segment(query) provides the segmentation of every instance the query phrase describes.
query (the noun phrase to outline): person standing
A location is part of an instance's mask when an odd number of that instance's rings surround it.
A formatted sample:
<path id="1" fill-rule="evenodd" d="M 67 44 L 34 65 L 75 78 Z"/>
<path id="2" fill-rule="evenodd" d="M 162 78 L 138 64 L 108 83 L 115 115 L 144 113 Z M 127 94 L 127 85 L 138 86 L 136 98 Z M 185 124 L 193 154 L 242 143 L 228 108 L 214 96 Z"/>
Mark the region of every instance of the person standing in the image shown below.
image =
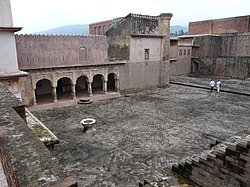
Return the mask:
<path id="1" fill-rule="evenodd" d="M 217 92 L 221 91 L 220 90 L 221 85 L 221 81 L 219 79 L 216 83 Z"/>
<path id="2" fill-rule="evenodd" d="M 211 79 L 210 83 L 209 84 L 211 92 L 212 92 L 215 86 L 215 81 Z"/>

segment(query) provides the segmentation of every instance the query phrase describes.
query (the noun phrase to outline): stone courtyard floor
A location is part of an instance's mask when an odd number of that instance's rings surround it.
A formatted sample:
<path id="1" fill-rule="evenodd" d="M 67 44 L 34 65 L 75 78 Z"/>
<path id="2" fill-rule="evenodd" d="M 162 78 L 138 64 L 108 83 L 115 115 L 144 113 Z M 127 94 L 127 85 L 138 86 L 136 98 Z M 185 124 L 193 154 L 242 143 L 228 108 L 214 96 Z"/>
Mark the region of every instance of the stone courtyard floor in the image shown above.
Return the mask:
<path id="1" fill-rule="evenodd" d="M 158 179 L 164 176 L 169 172 L 168 168 L 183 158 L 202 151 L 208 149 L 211 141 L 209 137 L 225 139 L 233 135 L 250 127 L 250 97 L 242 95 L 226 93 L 227 92 L 212 93 L 208 90 L 171 84 L 168 88 L 152 90 L 124 96 L 117 98 L 101 101 L 96 101 L 90 105 L 78 105 L 54 109 L 35 111 L 33 114 L 39 119 L 59 138 L 60 142 L 54 149 L 52 153 L 66 169 L 70 171 L 76 178 L 80 187 L 132 187 L 136 186 L 145 179 Z M 94 127 L 97 130 L 93 133 L 83 133 L 80 121 L 85 118 L 93 118 L 97 121 Z M 245 89 L 246 84 L 239 85 L 234 82 L 227 87 L 234 89 L 237 88 L 248 91 L 250 87 L 249 80 L 247 84 L 249 87 Z M 197 81 L 197 78 L 192 78 L 188 77 L 186 80 L 190 82 L 194 81 L 208 83 L 209 79 L 199 79 L 203 81 Z M 179 77 L 174 80 L 185 81 L 185 78 Z M 175 178 L 172 179 L 173 185 L 175 184 Z M 221 84 L 225 84 L 224 80 Z"/>

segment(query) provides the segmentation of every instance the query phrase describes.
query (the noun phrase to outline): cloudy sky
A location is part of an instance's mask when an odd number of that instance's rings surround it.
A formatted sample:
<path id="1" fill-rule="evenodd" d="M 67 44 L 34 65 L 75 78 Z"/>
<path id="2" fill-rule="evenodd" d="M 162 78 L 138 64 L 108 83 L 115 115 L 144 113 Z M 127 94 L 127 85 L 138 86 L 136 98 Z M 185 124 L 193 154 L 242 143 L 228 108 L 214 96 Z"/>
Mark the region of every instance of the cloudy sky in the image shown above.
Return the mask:
<path id="1" fill-rule="evenodd" d="M 122 0 L 63 0 L 10 0 L 11 2 L 14 26 L 18 26 L 23 27 L 21 33 L 30 33 L 47 30 L 53 28 L 66 25 L 81 24 L 87 24 L 119 17 L 125 16 L 130 13 L 145 14 L 155 16 L 161 13 L 172 13 L 173 17 L 171 21 L 171 25 L 178 25 L 187 26 L 189 21 L 195 21 L 219 18 L 248 15 L 250 14 L 250 0 Z"/>

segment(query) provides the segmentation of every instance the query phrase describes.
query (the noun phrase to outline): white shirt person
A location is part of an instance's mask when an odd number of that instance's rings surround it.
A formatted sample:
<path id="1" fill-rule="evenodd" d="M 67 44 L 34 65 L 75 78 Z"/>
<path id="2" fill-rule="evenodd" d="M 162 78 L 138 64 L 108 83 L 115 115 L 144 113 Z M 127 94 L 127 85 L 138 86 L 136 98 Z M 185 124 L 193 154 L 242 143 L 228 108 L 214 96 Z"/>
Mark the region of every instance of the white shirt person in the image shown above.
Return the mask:
<path id="1" fill-rule="evenodd" d="M 215 86 L 215 84 L 214 80 L 211 79 L 210 83 L 209 84 L 211 92 L 212 92 Z"/>
<path id="2" fill-rule="evenodd" d="M 219 79 L 216 83 L 217 92 L 219 92 L 221 87 L 221 81 Z"/>

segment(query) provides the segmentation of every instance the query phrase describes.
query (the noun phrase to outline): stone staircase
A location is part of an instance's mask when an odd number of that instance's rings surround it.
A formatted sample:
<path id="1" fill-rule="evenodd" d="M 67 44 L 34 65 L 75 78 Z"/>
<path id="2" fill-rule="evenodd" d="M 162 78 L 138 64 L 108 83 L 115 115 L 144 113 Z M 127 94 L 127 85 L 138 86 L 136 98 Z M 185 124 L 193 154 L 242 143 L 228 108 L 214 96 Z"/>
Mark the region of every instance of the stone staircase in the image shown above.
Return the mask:
<path id="1" fill-rule="evenodd" d="M 180 161 L 180 162 L 172 167 L 172 170 L 182 176 L 201 186 L 207 187 L 234 186 L 250 186 L 250 152 L 249 154 L 250 146 L 250 131 L 247 131 L 247 133 L 231 137 L 225 141 L 217 144 L 212 142 L 211 149 L 196 155 L 193 155 Z"/>
<path id="2" fill-rule="evenodd" d="M 172 171 L 185 178 L 189 180 L 192 184 L 205 187 L 219 187 L 223 186 L 234 187 L 239 186 L 246 187 L 250 187 L 250 129 L 249 129 L 221 142 L 222 141 L 214 140 L 210 145 L 211 148 L 200 153 L 189 156 L 180 161 L 176 164 L 172 166 Z M 145 187 L 164 186 L 168 187 L 171 186 L 169 181 L 170 177 L 164 174 L 164 171 L 155 171 L 155 174 L 148 177 L 144 177 L 143 181 L 139 182 L 139 187 Z M 186 184 L 185 186 L 190 186 Z"/>
<path id="3" fill-rule="evenodd" d="M 199 74 L 206 75 L 211 75 L 213 74 L 211 70 L 207 65 L 201 58 L 197 57 L 192 57 L 192 62 L 196 62 L 199 66 L 198 71 Z"/>

